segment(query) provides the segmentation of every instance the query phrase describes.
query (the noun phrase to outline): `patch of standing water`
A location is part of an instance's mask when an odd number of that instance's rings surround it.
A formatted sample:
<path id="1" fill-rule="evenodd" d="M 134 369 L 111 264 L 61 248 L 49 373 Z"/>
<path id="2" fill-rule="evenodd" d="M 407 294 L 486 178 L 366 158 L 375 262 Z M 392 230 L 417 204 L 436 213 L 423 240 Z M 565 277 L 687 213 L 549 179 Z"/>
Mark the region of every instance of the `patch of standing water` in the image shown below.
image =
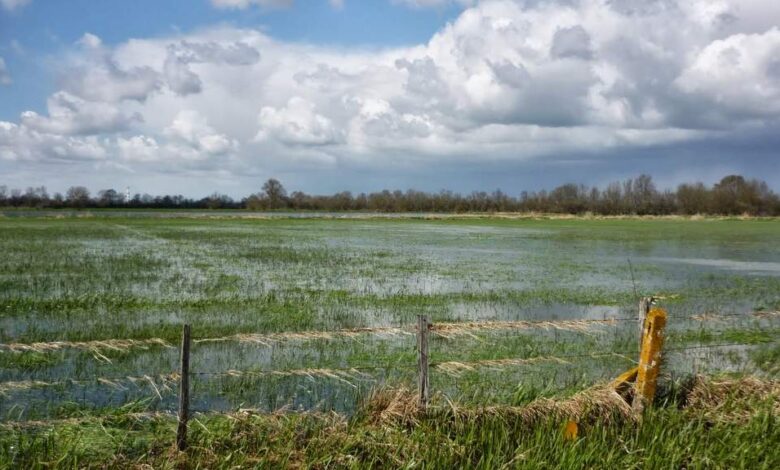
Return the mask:
<path id="1" fill-rule="evenodd" d="M 646 260 L 665 263 L 680 264 L 684 264 L 728 270 L 751 274 L 756 274 L 780 276 L 780 262 L 742 261 L 726 259 L 679 258 L 673 258 L 657 257 L 655 258 L 646 258 Z"/>

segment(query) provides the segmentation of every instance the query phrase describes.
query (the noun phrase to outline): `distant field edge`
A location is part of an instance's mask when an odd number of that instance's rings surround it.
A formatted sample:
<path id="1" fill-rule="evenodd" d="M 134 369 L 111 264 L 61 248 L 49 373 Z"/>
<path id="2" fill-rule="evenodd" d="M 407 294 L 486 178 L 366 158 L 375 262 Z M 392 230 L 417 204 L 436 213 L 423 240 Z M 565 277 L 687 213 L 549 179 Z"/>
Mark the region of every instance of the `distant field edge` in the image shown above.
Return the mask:
<path id="1" fill-rule="evenodd" d="M 536 220 L 658 220 L 681 221 L 780 221 L 780 216 L 694 214 L 690 215 L 648 215 L 626 214 L 605 215 L 590 213 L 574 214 L 531 212 L 386 212 L 360 211 L 326 212 L 316 211 L 254 211 L 242 209 L 220 209 L 214 210 L 192 209 L 107 209 L 40 209 L 18 208 L 0 208 L 0 219 L 28 217 L 39 218 L 81 218 L 126 217 L 192 218 L 201 219 L 350 219 L 359 220 L 382 219 L 420 219 L 424 220 L 477 219 Z"/>

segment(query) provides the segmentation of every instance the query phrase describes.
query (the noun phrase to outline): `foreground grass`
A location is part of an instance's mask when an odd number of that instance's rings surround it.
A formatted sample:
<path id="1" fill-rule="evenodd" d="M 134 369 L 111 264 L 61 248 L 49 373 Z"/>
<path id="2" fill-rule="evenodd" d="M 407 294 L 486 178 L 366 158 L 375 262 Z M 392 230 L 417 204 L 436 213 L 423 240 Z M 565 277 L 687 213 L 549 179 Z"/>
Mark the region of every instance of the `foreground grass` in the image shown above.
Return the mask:
<path id="1" fill-rule="evenodd" d="M 668 396 L 644 414 L 641 423 L 596 388 L 563 400 L 534 399 L 523 406 L 475 407 L 460 408 L 450 403 L 422 415 L 415 409 L 413 394 L 401 391 L 378 393 L 368 400 L 357 414 L 349 419 L 333 414 L 303 413 L 200 415 L 190 425 L 190 447 L 184 454 L 174 451 L 175 421 L 171 416 L 139 413 L 138 405 L 113 411 L 110 415 L 75 418 L 40 423 L 4 424 L 0 431 L 0 468 L 54 468 L 77 467 L 231 468 L 242 467 L 273 468 L 701 468 L 779 468 L 780 427 L 776 423 L 778 383 L 747 378 L 733 381 L 699 381 Z M 580 422 L 581 434 L 576 440 L 565 440 L 561 431 L 564 420 L 574 417 Z"/>

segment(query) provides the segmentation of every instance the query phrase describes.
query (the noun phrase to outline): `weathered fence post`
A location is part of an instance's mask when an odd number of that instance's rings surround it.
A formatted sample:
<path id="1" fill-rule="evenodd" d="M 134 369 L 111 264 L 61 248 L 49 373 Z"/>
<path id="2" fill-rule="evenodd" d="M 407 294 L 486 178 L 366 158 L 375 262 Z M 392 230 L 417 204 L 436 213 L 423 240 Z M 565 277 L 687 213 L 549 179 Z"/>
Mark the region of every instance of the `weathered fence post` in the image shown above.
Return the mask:
<path id="1" fill-rule="evenodd" d="M 179 395 L 179 406 L 177 436 L 176 441 L 178 450 L 182 451 L 187 448 L 187 429 L 189 413 L 189 367 L 190 345 L 190 324 L 185 324 L 183 328 L 181 348 L 180 392 Z"/>
<path id="2" fill-rule="evenodd" d="M 642 343 L 635 387 L 635 393 L 632 406 L 635 411 L 641 412 L 646 405 L 652 404 L 655 395 L 657 380 L 660 370 L 661 351 L 664 338 L 664 330 L 667 320 L 667 312 L 660 308 L 652 308 L 645 319 L 645 326 L 642 337 Z"/>
<path id="3" fill-rule="evenodd" d="M 652 307 L 653 297 L 642 297 L 639 303 L 638 320 L 639 342 L 639 347 L 641 351 L 643 342 L 644 328 L 645 324 L 645 320 L 649 312 Z"/>
<path id="4" fill-rule="evenodd" d="M 428 336 L 429 324 L 428 317 L 424 315 L 418 315 L 418 364 L 419 374 L 418 378 L 419 400 L 419 407 L 424 411 L 427 406 L 429 395 L 428 356 Z"/>

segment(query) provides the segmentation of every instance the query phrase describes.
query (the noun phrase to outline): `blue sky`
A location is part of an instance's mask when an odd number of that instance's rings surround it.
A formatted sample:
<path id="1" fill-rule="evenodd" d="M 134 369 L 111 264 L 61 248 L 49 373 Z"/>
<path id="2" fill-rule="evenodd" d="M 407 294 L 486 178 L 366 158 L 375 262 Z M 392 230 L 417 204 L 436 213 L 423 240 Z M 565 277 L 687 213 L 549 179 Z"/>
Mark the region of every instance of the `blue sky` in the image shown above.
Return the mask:
<path id="1" fill-rule="evenodd" d="M 388 187 L 462 191 L 502 189 L 512 194 L 570 182 L 601 185 L 646 171 L 664 188 L 695 179 L 711 183 L 732 172 L 759 177 L 780 188 L 780 2 L 765 0 L 403 0 L 202 0 L 184 2 L 138 0 L 0 0 L 0 185 L 21 186 L 45 185 L 55 192 L 80 183 L 94 190 L 111 187 L 154 193 L 173 192 L 196 196 L 218 190 L 238 197 L 253 192 L 269 177 L 279 177 L 290 188 L 309 192 L 370 191 Z"/>

